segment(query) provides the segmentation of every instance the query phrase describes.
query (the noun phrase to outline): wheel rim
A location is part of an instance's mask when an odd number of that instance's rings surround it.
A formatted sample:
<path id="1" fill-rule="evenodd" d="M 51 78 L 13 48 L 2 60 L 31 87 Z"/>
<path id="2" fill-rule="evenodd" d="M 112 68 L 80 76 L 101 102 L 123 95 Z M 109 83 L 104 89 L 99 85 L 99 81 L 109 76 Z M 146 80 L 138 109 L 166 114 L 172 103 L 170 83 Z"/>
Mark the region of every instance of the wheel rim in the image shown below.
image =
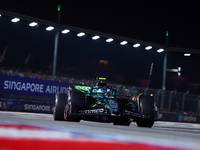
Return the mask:
<path id="1" fill-rule="evenodd" d="M 53 117 L 55 120 L 55 115 L 56 111 L 55 113 L 56 109 L 56 104 L 53 112 Z"/>
<path id="2" fill-rule="evenodd" d="M 67 105 L 67 109 L 64 110 L 64 116 L 65 116 L 64 118 L 66 121 L 68 113 L 69 109 L 69 102 Z"/>

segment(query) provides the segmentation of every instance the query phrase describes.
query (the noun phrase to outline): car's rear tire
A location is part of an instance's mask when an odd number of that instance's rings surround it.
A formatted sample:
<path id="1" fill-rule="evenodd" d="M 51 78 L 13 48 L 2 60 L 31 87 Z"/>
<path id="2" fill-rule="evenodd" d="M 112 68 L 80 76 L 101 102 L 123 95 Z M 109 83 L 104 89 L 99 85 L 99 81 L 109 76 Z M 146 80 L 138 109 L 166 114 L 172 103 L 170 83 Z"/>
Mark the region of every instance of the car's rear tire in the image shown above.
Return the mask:
<path id="1" fill-rule="evenodd" d="M 82 92 L 77 90 L 72 89 L 72 90 L 69 91 L 69 95 L 70 93 L 68 100 L 70 103 L 71 101 L 71 107 L 72 105 L 71 109 L 71 113 L 76 113 L 80 110 L 83 110 L 85 101 L 85 93 Z"/>
<path id="2" fill-rule="evenodd" d="M 68 96 L 68 100 L 67 104 L 65 108 L 64 114 L 64 118 L 67 122 L 68 121 L 80 122 L 81 118 L 81 116 L 77 116 L 79 110 L 82 110 L 84 106 L 85 98 L 85 94 L 83 92 L 73 89 L 71 91 L 70 89 Z"/>
<path id="3" fill-rule="evenodd" d="M 53 115 L 54 120 L 61 121 L 65 120 L 64 119 L 64 111 L 66 104 L 67 97 L 66 99 L 67 95 L 68 94 L 57 93 L 59 94 L 56 94 L 55 106 L 54 110 Z"/>
<path id="4" fill-rule="evenodd" d="M 154 102 L 153 97 L 149 96 L 147 96 L 141 95 L 139 99 L 139 104 L 138 109 L 139 113 L 148 117 L 149 118 L 144 119 L 140 119 L 136 120 L 137 126 L 140 127 L 149 127 L 151 128 L 153 126 L 154 122 Z"/>

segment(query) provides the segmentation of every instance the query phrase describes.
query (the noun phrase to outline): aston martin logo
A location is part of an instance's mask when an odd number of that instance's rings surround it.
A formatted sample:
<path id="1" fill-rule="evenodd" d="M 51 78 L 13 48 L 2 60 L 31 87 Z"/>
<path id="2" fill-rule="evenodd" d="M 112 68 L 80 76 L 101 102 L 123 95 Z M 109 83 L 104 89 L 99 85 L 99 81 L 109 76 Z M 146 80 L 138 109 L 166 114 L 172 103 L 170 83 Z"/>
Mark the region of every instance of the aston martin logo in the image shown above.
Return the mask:
<path id="1" fill-rule="evenodd" d="M 85 110 L 81 110 L 77 112 L 79 113 L 103 113 L 104 111 L 104 109 L 102 108 L 101 109 L 97 109 Z"/>

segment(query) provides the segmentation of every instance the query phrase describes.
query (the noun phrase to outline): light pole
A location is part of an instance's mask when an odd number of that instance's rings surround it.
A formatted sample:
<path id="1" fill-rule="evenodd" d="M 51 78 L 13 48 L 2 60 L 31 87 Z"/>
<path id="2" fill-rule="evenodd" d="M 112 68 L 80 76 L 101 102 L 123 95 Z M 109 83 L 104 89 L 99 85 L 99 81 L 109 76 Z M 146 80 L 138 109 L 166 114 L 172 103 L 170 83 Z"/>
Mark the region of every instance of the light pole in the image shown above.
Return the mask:
<path id="1" fill-rule="evenodd" d="M 166 87 L 166 72 L 168 71 L 173 72 L 177 72 L 179 77 L 180 75 L 181 67 L 179 67 L 176 69 L 167 69 L 167 57 L 169 50 L 168 51 L 168 46 L 169 34 L 167 30 L 166 35 L 166 48 L 164 56 L 163 70 L 163 74 L 162 87 L 162 94 L 161 101 L 161 105 L 160 109 L 163 110 L 164 104 L 164 98 Z"/>
<path id="2" fill-rule="evenodd" d="M 59 35 L 60 21 L 60 5 L 58 5 L 58 11 L 57 16 L 58 28 L 56 30 L 55 37 L 54 52 L 53 67 L 53 72 L 52 77 L 53 75 L 53 81 L 54 79 L 56 74 L 56 70 L 57 58 L 57 51 L 58 47 Z"/>
<path id="3" fill-rule="evenodd" d="M 166 87 L 165 83 L 166 85 L 166 75 L 167 61 L 168 47 L 168 41 L 169 37 L 168 34 L 168 30 L 166 33 L 166 48 L 164 56 L 163 70 L 163 74 L 162 87 L 162 92 L 161 105 L 160 109 L 162 110 L 163 109 L 164 101 L 164 96 Z"/>

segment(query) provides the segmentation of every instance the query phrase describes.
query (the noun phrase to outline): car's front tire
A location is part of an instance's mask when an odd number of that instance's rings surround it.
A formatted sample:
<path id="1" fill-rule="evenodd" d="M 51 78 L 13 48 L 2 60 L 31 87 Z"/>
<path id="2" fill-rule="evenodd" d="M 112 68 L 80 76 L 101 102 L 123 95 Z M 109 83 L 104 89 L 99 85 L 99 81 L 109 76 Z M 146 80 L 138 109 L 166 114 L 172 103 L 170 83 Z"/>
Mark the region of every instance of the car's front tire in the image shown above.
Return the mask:
<path id="1" fill-rule="evenodd" d="M 140 127 L 149 127 L 151 128 L 153 126 L 154 122 L 154 102 L 153 97 L 149 96 L 147 96 L 141 95 L 139 99 L 138 113 L 139 113 L 148 117 L 149 118 L 144 119 L 140 119 L 136 120 L 137 126 Z"/>

